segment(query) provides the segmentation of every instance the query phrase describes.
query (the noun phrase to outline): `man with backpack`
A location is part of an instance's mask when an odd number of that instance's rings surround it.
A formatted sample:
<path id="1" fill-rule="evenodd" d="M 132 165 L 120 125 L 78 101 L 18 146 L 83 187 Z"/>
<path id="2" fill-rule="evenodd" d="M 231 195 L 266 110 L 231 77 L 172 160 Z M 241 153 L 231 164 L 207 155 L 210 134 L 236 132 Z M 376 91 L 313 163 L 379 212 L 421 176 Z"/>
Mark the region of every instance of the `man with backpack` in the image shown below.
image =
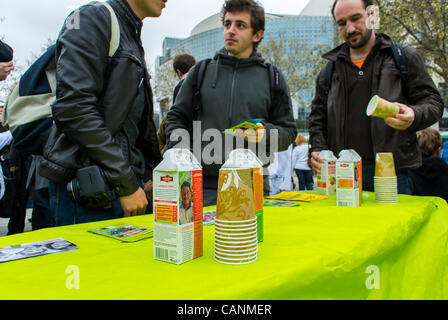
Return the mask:
<path id="1" fill-rule="evenodd" d="M 274 76 L 270 76 L 271 69 L 256 49 L 263 37 L 265 24 L 265 16 L 263 7 L 253 0 L 226 0 L 221 11 L 223 27 L 224 46 L 212 59 L 197 63 L 185 80 L 173 106 L 168 113 L 166 127 L 168 142 L 168 149 L 178 145 L 176 130 L 186 130 L 193 139 L 193 145 L 199 144 L 203 155 L 201 159 L 203 170 L 203 206 L 215 205 L 217 197 L 218 177 L 219 170 L 232 148 L 226 146 L 229 135 L 225 137 L 221 132 L 247 120 L 258 119 L 254 122 L 263 127 L 256 131 L 238 132 L 249 141 L 258 147 L 264 143 L 267 150 L 273 144 L 278 143 L 278 151 L 285 150 L 294 141 L 297 131 L 291 108 L 291 101 L 287 84 L 279 71 L 275 69 Z M 205 131 L 211 133 L 213 129 L 216 134 L 212 143 L 216 148 L 208 154 L 204 154 L 210 148 L 209 141 L 202 141 Z M 278 131 L 278 141 L 270 141 L 271 131 Z M 194 126 L 200 123 L 200 137 L 194 136 Z M 205 159 L 206 155 L 212 157 L 212 161 Z M 275 81 L 275 86 L 271 88 L 271 80 Z M 231 141 L 235 146 L 235 140 Z M 247 143 L 243 147 L 249 147 Z"/>
<path id="2" fill-rule="evenodd" d="M 441 119 L 443 108 L 443 102 L 431 78 L 425 68 L 424 61 L 415 49 L 409 46 L 404 48 L 393 42 L 391 38 L 384 34 L 375 33 L 373 29 L 377 16 L 371 0 L 336 0 L 333 5 L 332 13 L 344 43 L 323 56 L 329 63 L 320 73 L 316 81 L 316 93 L 312 102 L 309 123 L 311 163 L 315 173 L 320 172 L 321 160 L 318 153 L 323 150 L 331 150 L 337 156 L 342 149 L 354 149 L 362 157 L 363 165 L 362 170 L 363 190 L 374 191 L 373 179 L 375 170 L 375 154 L 382 152 L 392 152 L 394 157 L 399 193 L 412 194 L 412 183 L 409 176 L 409 169 L 419 167 L 422 161 L 417 142 L 416 132 L 432 125 Z M 399 108 L 397 116 L 384 119 L 366 116 L 366 109 L 369 101 L 374 94 L 395 103 Z"/>
<path id="3" fill-rule="evenodd" d="M 56 45 L 56 101 L 51 105 L 54 124 L 50 130 L 38 171 L 41 176 L 49 179 L 50 206 L 58 226 L 130 216 L 144 213 L 148 203 L 142 185 L 151 179 L 153 169 L 161 160 L 153 117 L 153 98 L 141 40 L 142 20 L 147 17 L 159 17 L 168 0 L 111 0 L 104 3 L 93 2 L 79 8 L 68 17 L 59 35 Z"/>

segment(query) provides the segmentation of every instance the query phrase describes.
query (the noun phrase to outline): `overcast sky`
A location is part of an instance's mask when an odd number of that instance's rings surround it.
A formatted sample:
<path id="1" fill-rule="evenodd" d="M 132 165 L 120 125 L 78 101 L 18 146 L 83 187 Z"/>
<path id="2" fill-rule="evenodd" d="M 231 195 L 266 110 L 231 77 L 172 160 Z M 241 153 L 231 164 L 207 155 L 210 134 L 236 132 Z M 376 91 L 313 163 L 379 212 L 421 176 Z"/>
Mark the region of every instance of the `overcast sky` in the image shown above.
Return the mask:
<path id="1" fill-rule="evenodd" d="M 0 0 L 0 37 L 4 36 L 4 41 L 10 45 L 15 50 L 15 60 L 17 65 L 24 65 L 32 55 L 40 52 L 42 47 L 49 38 L 56 39 L 67 14 L 78 6 L 90 2 L 87 0 Z M 144 20 L 142 38 L 148 63 L 152 66 L 157 56 L 162 54 L 162 42 L 165 37 L 188 37 L 192 29 L 200 22 L 211 15 L 219 12 L 224 0 L 168 0 L 167 6 L 163 11 L 162 16 L 158 18 L 148 18 Z M 258 1 L 264 6 L 266 13 L 287 14 L 298 14 L 310 0 L 262 0 Z"/>

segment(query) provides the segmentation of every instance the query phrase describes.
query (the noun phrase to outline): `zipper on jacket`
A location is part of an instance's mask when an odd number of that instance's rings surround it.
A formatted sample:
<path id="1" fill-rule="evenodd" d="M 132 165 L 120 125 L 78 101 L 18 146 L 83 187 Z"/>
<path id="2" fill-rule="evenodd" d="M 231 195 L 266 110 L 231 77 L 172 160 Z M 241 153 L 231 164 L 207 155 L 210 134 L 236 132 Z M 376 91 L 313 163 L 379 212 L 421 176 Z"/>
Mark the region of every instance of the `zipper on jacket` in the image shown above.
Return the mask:
<path id="1" fill-rule="evenodd" d="M 231 88 L 230 100 L 229 115 L 228 121 L 229 121 L 228 127 L 230 128 L 232 125 L 233 106 L 234 96 L 235 92 L 235 88 L 236 76 L 238 71 L 239 65 L 239 61 L 236 61 L 235 67 L 233 72 Z"/>

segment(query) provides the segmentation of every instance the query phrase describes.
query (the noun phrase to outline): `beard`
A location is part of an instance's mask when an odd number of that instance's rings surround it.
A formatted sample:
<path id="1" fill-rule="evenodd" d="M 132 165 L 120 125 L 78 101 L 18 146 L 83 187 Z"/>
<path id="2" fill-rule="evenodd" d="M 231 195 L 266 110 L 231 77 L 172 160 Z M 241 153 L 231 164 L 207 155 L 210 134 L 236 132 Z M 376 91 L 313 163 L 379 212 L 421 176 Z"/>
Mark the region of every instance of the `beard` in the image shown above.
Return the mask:
<path id="1" fill-rule="evenodd" d="M 363 34 L 361 34 L 362 36 L 358 42 L 354 43 L 353 43 L 348 40 L 347 41 L 348 45 L 353 49 L 358 49 L 363 47 L 367 44 L 370 39 L 372 35 L 373 30 L 371 29 L 367 29 L 367 31 Z M 350 35 L 346 38 L 348 38 L 352 35 Z"/>

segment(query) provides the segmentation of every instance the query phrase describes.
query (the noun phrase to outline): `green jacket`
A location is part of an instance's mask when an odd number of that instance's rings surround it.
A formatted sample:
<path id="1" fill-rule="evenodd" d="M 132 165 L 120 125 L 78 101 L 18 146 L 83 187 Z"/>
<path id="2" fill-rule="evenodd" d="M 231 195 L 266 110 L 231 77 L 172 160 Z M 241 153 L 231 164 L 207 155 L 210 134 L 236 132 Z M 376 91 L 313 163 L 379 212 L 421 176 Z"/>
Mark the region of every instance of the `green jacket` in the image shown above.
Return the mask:
<path id="1" fill-rule="evenodd" d="M 229 142 L 225 143 L 226 139 L 235 142 L 233 136 L 221 134 L 221 141 L 203 141 L 211 139 L 207 135 L 203 136 L 204 132 L 209 129 L 222 131 L 250 119 L 263 118 L 266 130 L 265 138 L 257 146 L 257 156 L 261 156 L 259 148 L 265 148 L 269 158 L 274 158 L 269 153 L 275 150 L 274 142 L 278 140 L 278 151 L 285 150 L 296 139 L 297 129 L 293 116 L 288 86 L 282 75 L 279 73 L 279 86 L 281 94 L 277 94 L 276 103 L 272 103 L 269 82 L 269 71 L 261 55 L 256 51 L 248 58 L 238 59 L 228 55 L 225 48 L 218 51 L 206 70 L 200 92 L 202 105 L 200 134 L 202 138 L 194 136 L 192 149 L 195 155 L 198 156 L 198 140 L 201 140 L 201 162 L 203 169 L 204 188 L 217 188 L 219 169 L 225 161 L 229 152 L 234 149 Z M 189 73 L 180 90 L 174 104 L 168 113 L 166 127 L 169 149 L 178 143 L 169 139 L 174 130 L 179 129 L 190 130 L 193 119 L 193 87 L 196 71 L 192 69 Z M 278 138 L 271 142 L 270 135 L 274 128 L 278 131 Z M 204 155 L 211 154 L 213 159 L 212 164 Z M 260 157 L 265 166 L 271 161 Z"/>

